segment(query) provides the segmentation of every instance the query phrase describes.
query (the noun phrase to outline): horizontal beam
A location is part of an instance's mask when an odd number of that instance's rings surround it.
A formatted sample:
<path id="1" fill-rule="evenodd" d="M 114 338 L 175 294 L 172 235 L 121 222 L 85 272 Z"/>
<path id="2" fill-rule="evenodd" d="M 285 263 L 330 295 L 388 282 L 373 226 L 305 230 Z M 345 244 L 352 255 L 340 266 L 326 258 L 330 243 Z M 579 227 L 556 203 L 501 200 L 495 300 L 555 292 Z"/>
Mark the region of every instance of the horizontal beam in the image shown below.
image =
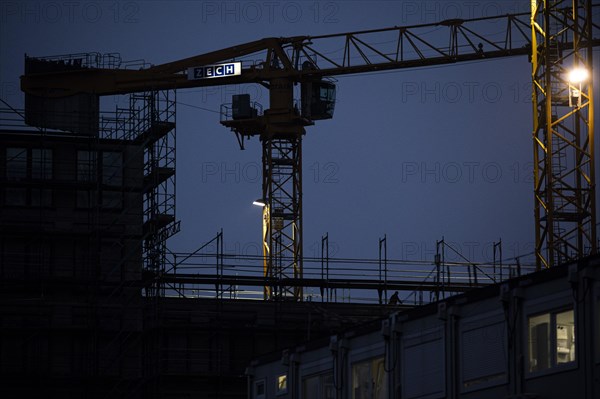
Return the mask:
<path id="1" fill-rule="evenodd" d="M 379 280 L 370 280 L 334 279 L 326 280 L 322 279 L 300 278 L 284 278 L 280 279 L 256 276 L 222 276 L 203 274 L 167 274 L 160 277 L 161 282 L 173 284 L 189 284 L 222 285 L 253 286 L 262 287 L 266 286 L 279 287 L 304 287 L 338 289 L 350 289 L 383 290 L 383 289 L 405 291 L 422 291 L 431 292 L 443 286 L 446 291 L 461 292 L 489 285 L 480 282 L 473 284 L 458 282 L 454 282 L 439 284 L 432 281 L 406 280 L 390 280 L 386 282 Z"/>
<path id="2" fill-rule="evenodd" d="M 284 78 L 296 82 L 308 81 L 324 77 L 439 65 L 530 54 L 531 49 L 529 12 L 482 18 L 445 20 L 435 23 L 315 36 L 301 36 L 285 38 L 267 38 L 143 69 L 105 68 L 81 65 L 77 67 L 67 59 L 40 58 L 40 60 L 56 63 L 35 72 L 30 71 L 21 77 L 21 89 L 28 94 L 47 97 L 64 97 L 80 93 L 103 95 L 125 94 L 153 90 L 182 89 L 200 87 L 255 83 L 267 83 L 274 79 Z M 189 80 L 186 72 L 187 68 L 225 62 L 242 62 L 242 75 L 218 78 Z M 593 41 L 592 46 L 600 45 L 597 28 L 594 24 L 593 38 L 581 38 Z M 493 40 L 488 37 L 491 28 L 499 39 Z"/>

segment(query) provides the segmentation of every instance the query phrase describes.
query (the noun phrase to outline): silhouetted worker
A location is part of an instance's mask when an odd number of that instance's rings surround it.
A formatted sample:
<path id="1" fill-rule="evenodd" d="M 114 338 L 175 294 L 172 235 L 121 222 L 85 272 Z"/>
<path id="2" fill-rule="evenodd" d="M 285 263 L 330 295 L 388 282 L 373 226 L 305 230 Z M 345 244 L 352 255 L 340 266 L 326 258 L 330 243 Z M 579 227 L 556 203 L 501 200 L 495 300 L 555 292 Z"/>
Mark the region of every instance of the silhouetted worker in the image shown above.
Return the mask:
<path id="1" fill-rule="evenodd" d="M 477 54 L 479 55 L 483 55 L 483 44 L 481 43 L 478 44 Z"/>
<path id="2" fill-rule="evenodd" d="M 390 297 L 388 304 L 391 305 L 403 304 L 402 303 L 402 302 L 399 298 L 399 296 L 398 291 L 394 291 L 396 292 Z"/>

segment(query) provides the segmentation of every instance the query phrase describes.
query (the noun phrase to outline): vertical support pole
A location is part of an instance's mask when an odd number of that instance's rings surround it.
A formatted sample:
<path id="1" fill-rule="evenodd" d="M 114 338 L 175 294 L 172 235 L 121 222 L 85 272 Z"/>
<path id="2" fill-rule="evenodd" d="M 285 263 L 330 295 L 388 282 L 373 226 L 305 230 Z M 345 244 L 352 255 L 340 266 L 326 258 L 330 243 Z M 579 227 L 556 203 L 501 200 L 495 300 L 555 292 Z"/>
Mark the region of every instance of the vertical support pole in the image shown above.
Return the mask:
<path id="1" fill-rule="evenodd" d="M 386 304 L 388 300 L 387 287 L 387 235 L 384 233 L 384 237 L 379 239 L 379 279 L 380 285 L 383 280 L 383 297 Z M 379 294 L 380 304 L 382 304 L 382 293 L 379 289 Z"/>
<path id="2" fill-rule="evenodd" d="M 448 291 L 450 286 L 451 278 L 450 269 L 450 265 L 445 263 L 445 242 L 444 237 L 442 241 L 441 254 L 441 263 L 442 269 L 445 265 L 446 275 L 446 283 L 444 287 L 444 299 L 446 296 L 446 291 Z"/>
<path id="3" fill-rule="evenodd" d="M 502 259 L 502 242 L 500 238 L 499 241 L 493 243 L 493 270 L 494 282 L 498 282 L 503 280 Z M 499 280 L 497 275 L 499 274 Z"/>
<path id="4" fill-rule="evenodd" d="M 326 270 L 327 288 L 327 292 L 328 302 L 331 301 L 332 297 L 331 293 L 331 289 L 329 286 L 330 273 L 329 264 L 329 245 L 328 234 L 327 232 L 326 249 Z"/>
<path id="5" fill-rule="evenodd" d="M 329 249 L 328 232 L 321 238 L 321 278 L 324 282 L 321 287 L 321 291 L 322 301 L 326 300 L 324 299 L 325 294 L 328 303 L 330 299 L 330 292 L 328 284 L 329 278 Z"/>
<path id="6" fill-rule="evenodd" d="M 216 240 L 216 261 L 217 275 L 216 294 L 217 299 L 223 299 L 223 289 L 221 280 L 222 280 L 224 272 L 223 268 L 224 264 L 223 259 L 223 231 L 222 228 L 218 234 L 217 233 Z"/>
<path id="7" fill-rule="evenodd" d="M 435 296 L 437 302 L 440 298 L 440 291 L 444 292 L 443 291 L 443 273 L 442 256 L 444 249 L 445 242 L 444 241 L 444 237 L 442 237 L 442 240 L 436 242 L 435 267 L 436 265 L 436 279 Z"/>
<path id="8" fill-rule="evenodd" d="M 324 302 L 325 290 L 324 284 L 325 280 L 324 271 L 324 259 L 325 253 L 324 255 L 325 243 L 325 236 L 322 236 L 321 239 L 321 278 L 322 284 L 320 288 L 321 297 L 321 301 Z"/>

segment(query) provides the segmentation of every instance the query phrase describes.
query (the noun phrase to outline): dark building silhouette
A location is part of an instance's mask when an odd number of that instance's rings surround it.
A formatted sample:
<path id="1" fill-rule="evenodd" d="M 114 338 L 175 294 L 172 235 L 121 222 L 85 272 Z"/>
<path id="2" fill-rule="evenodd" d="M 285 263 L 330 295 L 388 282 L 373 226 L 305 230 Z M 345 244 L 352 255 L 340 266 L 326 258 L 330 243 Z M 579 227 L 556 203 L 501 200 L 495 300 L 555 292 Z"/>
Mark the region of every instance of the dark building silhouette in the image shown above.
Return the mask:
<path id="1" fill-rule="evenodd" d="M 142 371 L 143 328 L 142 273 L 143 202 L 142 195 L 144 156 L 140 143 L 122 139 L 101 139 L 97 136 L 50 131 L 4 129 L 0 134 L 0 175 L 2 179 L 0 218 L 1 333 L 0 350 L 3 381 L 1 390 L 18 393 L 28 389 L 84 396 L 103 390 L 119 376 L 138 377 Z"/>
<path id="2" fill-rule="evenodd" d="M 377 306 L 333 303 L 248 301 L 228 298 L 202 299 L 176 294 L 160 277 L 166 272 L 165 239 L 178 229 L 175 219 L 173 187 L 168 185 L 174 174 L 174 154 L 169 146 L 174 125 L 163 117 L 166 113 L 147 111 L 145 106 L 131 106 L 119 115 L 101 116 L 93 121 L 100 129 L 86 126 L 79 135 L 80 119 L 72 129 L 33 128 L 24 124 L 22 113 L 3 111 L 0 135 L 0 397 L 38 396 L 70 398 L 167 397 L 244 398 L 247 392 L 244 371 L 252 358 L 313 338 L 337 332 L 362 321 L 385 315 L 388 310 Z M 154 108 L 158 98 L 156 93 L 132 99 L 143 105 Z M 143 115 L 131 115 L 134 108 Z"/>

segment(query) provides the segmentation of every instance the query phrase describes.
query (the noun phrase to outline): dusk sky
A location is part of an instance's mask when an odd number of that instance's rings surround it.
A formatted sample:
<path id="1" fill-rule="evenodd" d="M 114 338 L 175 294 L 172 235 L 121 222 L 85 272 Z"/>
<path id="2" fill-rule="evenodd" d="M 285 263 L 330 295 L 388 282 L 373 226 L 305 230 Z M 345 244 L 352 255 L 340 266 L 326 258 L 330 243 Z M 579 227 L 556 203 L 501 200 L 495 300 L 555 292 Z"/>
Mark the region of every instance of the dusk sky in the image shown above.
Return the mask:
<path id="1" fill-rule="evenodd" d="M 378 258 L 378 239 L 387 233 L 389 258 L 432 261 L 436 241 L 444 237 L 473 262 L 491 262 L 492 242 L 502 239 L 505 259 L 532 252 L 534 242 L 532 141 L 531 66 L 524 56 L 435 67 L 338 77 L 335 117 L 308 128 L 304 141 L 304 253 L 306 257 L 320 256 L 320 237 L 328 231 L 332 257 Z M 434 22 L 451 18 L 468 18 L 529 11 L 529 1 L 360 1 L 88 1 L 3 1 L 0 5 L 0 97 L 16 108 L 23 108 L 24 97 L 19 88 L 19 76 L 23 74 L 23 55 L 42 56 L 88 52 L 119 52 L 124 60 L 144 59 L 147 63 L 160 64 L 267 37 L 317 35 Z M 267 109 L 268 93 L 254 85 L 179 90 L 177 94 L 177 216 L 182 222 L 182 231 L 168 242 L 172 251 L 189 252 L 210 239 L 223 227 L 226 251 L 258 256 L 261 236 L 261 211 L 251 203 L 261 196 L 261 152 L 258 138 L 251 139 L 241 152 L 233 134 L 219 123 L 219 105 L 230 102 L 233 94 L 248 93 Z M 103 109 L 126 104 L 123 99 L 106 98 Z M 499 33 L 504 27 L 498 22 L 491 27 Z M 597 83 L 594 96 L 600 100 Z"/>

